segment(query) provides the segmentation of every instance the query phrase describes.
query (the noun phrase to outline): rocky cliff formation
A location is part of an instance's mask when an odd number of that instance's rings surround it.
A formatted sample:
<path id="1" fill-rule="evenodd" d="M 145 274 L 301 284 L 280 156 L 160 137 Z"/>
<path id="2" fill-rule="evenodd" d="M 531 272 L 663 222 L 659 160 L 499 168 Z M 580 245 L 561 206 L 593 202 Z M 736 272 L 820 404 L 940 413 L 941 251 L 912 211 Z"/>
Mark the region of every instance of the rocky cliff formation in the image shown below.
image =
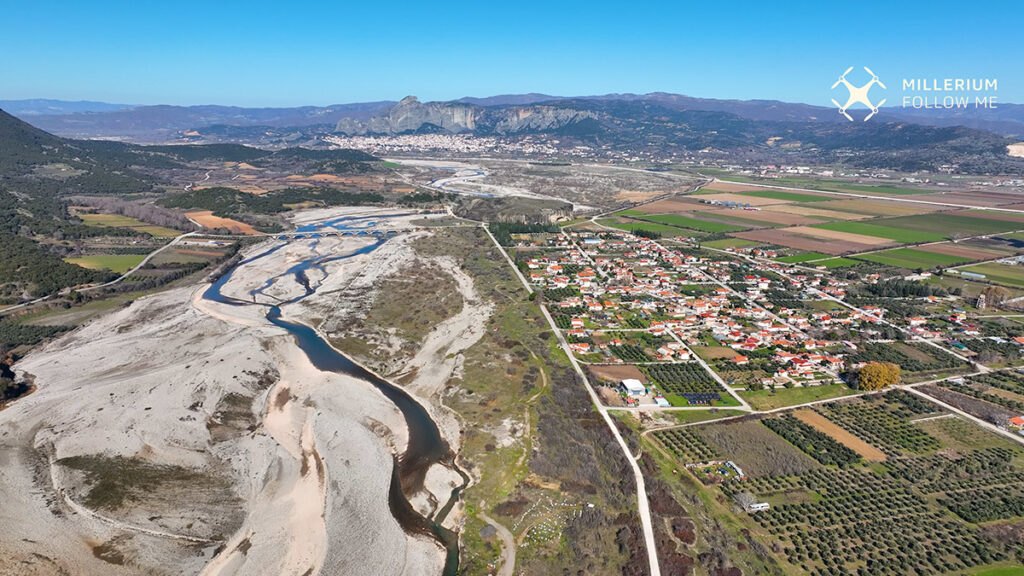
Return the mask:
<path id="1" fill-rule="evenodd" d="M 408 96 L 383 114 L 374 117 L 365 122 L 347 118 L 337 122 L 336 131 L 347 135 L 421 133 L 425 132 L 452 133 L 472 133 L 478 135 L 497 134 L 501 135 L 528 132 L 539 132 L 557 129 L 583 120 L 598 117 L 593 112 L 546 105 L 487 107 L 455 102 L 436 102 L 422 103 L 414 96 Z"/>

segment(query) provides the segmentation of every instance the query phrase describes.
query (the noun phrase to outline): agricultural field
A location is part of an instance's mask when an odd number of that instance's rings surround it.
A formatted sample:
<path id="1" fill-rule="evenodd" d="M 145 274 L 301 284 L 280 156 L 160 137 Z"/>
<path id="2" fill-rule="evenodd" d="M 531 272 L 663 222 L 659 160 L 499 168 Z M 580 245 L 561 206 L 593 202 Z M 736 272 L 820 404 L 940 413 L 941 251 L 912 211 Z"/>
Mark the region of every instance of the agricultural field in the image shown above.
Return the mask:
<path id="1" fill-rule="evenodd" d="M 882 219 L 874 222 L 882 226 L 926 234 L 938 235 L 951 238 L 995 234 L 1020 230 L 1024 230 L 1024 223 L 993 217 L 988 217 L 985 212 L 973 211 L 961 211 L 957 212 L 944 212 Z"/>
<path id="2" fill-rule="evenodd" d="M 756 246 L 760 244 L 755 241 L 736 238 L 728 238 L 726 239 L 709 241 L 702 243 L 702 246 L 715 249 L 736 248 L 742 248 Z"/>
<path id="3" fill-rule="evenodd" d="M 758 500 L 768 500 L 773 496 L 782 496 L 781 501 L 771 509 L 754 515 L 753 520 L 770 539 L 778 542 L 786 561 L 801 573 L 822 576 L 829 574 L 869 574 L 883 576 L 909 574 L 940 574 L 1004 561 L 1008 555 L 989 543 L 978 532 L 962 522 L 941 512 L 923 496 L 910 490 L 906 483 L 890 475 L 879 475 L 859 467 L 847 470 L 828 468 L 786 478 L 772 478 L 765 481 L 729 485 L 730 490 L 747 490 L 756 494 Z M 789 493 L 805 492 L 812 496 L 808 502 L 789 498 Z"/>
<path id="4" fill-rule="evenodd" d="M 813 224 L 827 220 L 819 217 L 810 217 L 781 209 L 782 205 L 777 205 L 753 209 L 735 209 L 711 207 L 707 210 L 695 211 L 694 214 L 704 217 L 735 223 L 747 227 L 778 227 Z"/>
<path id="5" fill-rule="evenodd" d="M 1011 371 L 1000 371 L 968 377 L 963 385 L 946 382 L 938 383 L 944 388 L 1005 408 L 1008 412 L 1019 415 L 1024 414 L 1024 378 L 1018 373 Z"/>
<path id="6" fill-rule="evenodd" d="M 823 260 L 817 260 L 812 263 L 813 266 L 823 266 L 828 269 L 839 268 L 859 265 L 863 263 L 853 259 L 842 257 L 838 257 L 836 258 L 831 258 Z"/>
<path id="7" fill-rule="evenodd" d="M 890 343 L 871 342 L 863 344 L 857 352 L 848 358 L 848 362 L 892 362 L 901 368 L 903 379 L 917 379 L 924 375 L 930 375 L 943 372 L 954 372 L 960 369 L 966 368 L 966 365 L 955 357 L 926 344 L 898 342 Z"/>
<path id="8" fill-rule="evenodd" d="M 725 223 L 699 219 L 676 214 L 654 214 L 650 215 L 638 216 L 637 218 L 647 221 L 683 228 L 714 233 L 739 231 L 744 229 L 744 227 L 727 224 Z"/>
<path id="9" fill-rule="evenodd" d="M 969 240 L 961 242 L 950 242 L 925 245 L 918 248 L 927 251 L 932 252 L 965 258 L 971 260 L 991 260 L 1012 255 L 1015 252 L 990 245 L 983 244 L 984 240 Z"/>
<path id="10" fill-rule="evenodd" d="M 887 457 L 885 453 L 829 420 L 820 413 L 810 409 L 802 409 L 795 412 L 794 416 L 803 423 L 837 441 L 854 452 L 866 461 L 871 462 L 885 461 Z M 841 465 L 841 461 L 836 463 Z"/>
<path id="11" fill-rule="evenodd" d="M 697 428 L 678 428 L 669 430 L 656 432 L 652 436 L 659 442 L 683 464 L 709 461 L 720 457 L 719 453 L 705 442 L 699 435 L 694 432 Z"/>
<path id="12" fill-rule="evenodd" d="M 869 195 L 888 196 L 897 196 L 927 194 L 931 194 L 935 192 L 934 190 L 927 190 L 887 186 L 852 185 L 840 182 L 827 182 L 821 186 L 823 189 L 841 192 L 847 192 L 864 193 Z"/>
<path id="13" fill-rule="evenodd" d="M 836 256 L 853 252 L 863 252 L 875 249 L 890 244 L 886 240 L 872 237 L 817 229 L 810 227 L 797 227 L 785 229 L 769 229 L 755 230 L 733 233 L 735 237 L 760 243 L 787 247 L 803 251 L 817 251 Z"/>
<path id="14" fill-rule="evenodd" d="M 710 361 L 718 359 L 726 359 L 731 358 L 737 355 L 737 352 L 732 348 L 724 346 L 693 346 L 692 351 L 706 361 Z"/>
<path id="15" fill-rule="evenodd" d="M 90 269 L 99 270 L 106 269 L 116 273 L 123 274 L 138 264 L 145 258 L 145 254 L 100 254 L 70 258 L 65 258 L 66 262 Z"/>
<path id="16" fill-rule="evenodd" d="M 897 248 L 884 251 L 857 255 L 853 257 L 860 260 L 914 270 L 919 268 L 926 269 L 954 266 L 972 260 L 968 258 L 913 248 Z"/>
<path id="17" fill-rule="evenodd" d="M 821 465 L 755 419 L 743 419 L 719 423 L 713 423 L 693 427 L 694 432 L 714 453 L 737 463 L 749 477 L 754 478 L 773 476 L 781 476 L 805 473 Z"/>
<path id="18" fill-rule="evenodd" d="M 830 255 L 817 252 L 808 252 L 806 253 L 795 254 L 777 258 L 774 260 L 784 263 L 802 263 L 817 260 L 826 259 L 830 258 Z"/>
<path id="19" fill-rule="evenodd" d="M 829 384 L 825 385 L 804 386 L 789 388 L 774 388 L 759 390 L 742 390 L 737 393 L 756 410 L 770 410 L 787 406 L 791 406 L 816 401 L 841 397 L 857 393 L 843 384 Z"/>
<path id="20" fill-rule="evenodd" d="M 762 420 L 764 425 L 823 465 L 845 468 L 861 463 L 861 454 L 847 446 L 845 442 L 840 442 L 833 438 L 835 430 L 830 429 L 835 426 L 823 418 L 821 422 L 809 422 L 809 416 L 814 412 L 804 411 L 798 411 L 799 417 L 789 414 Z"/>
<path id="21" fill-rule="evenodd" d="M 655 433 L 654 439 L 682 464 L 713 460 L 733 460 L 749 475 L 745 480 L 721 479 L 703 485 L 702 503 L 719 499 L 770 503 L 770 510 L 734 517 L 785 568 L 784 572 L 822 576 L 834 574 L 1000 574 L 1017 566 L 1015 537 L 987 528 L 990 521 L 1019 521 L 1024 515 L 1024 481 L 1020 464 L 1024 450 L 970 423 L 937 410 L 932 404 L 899 390 L 884 395 L 840 402 L 764 419 L 702 424 Z M 755 450 L 754 446 L 764 446 L 762 461 L 752 464 L 744 458 Z"/>
<path id="22" fill-rule="evenodd" d="M 833 222 L 814 225 L 814 228 L 881 238 L 903 243 L 935 242 L 945 239 L 944 235 L 934 233 L 911 230 L 885 224 L 886 220 L 873 220 L 869 222 L 864 221 L 848 222 Z"/>
<path id="23" fill-rule="evenodd" d="M 689 424 L 736 417 L 746 415 L 747 411 L 725 408 L 714 408 L 706 410 L 681 410 L 668 412 L 664 414 L 679 424 Z"/>
<path id="24" fill-rule="evenodd" d="M 202 210 L 185 213 L 185 216 L 204 227 L 212 229 L 223 228 L 229 230 L 233 233 L 248 235 L 255 235 L 260 233 L 249 224 L 232 219 L 215 216 L 211 210 Z"/>
<path id="25" fill-rule="evenodd" d="M 802 204 L 779 204 L 766 207 L 762 210 L 783 213 L 800 215 L 826 221 L 867 219 L 872 217 L 872 215 L 849 211 L 834 210 L 823 207 L 828 204 L 834 201 L 824 202 Z"/>
<path id="26" fill-rule="evenodd" d="M 890 457 L 928 453 L 941 447 L 939 441 L 911 423 L 911 419 L 921 415 L 939 413 L 938 409 L 932 404 L 908 393 L 893 391 L 883 397 L 869 396 L 859 401 L 830 403 L 818 406 L 815 410 L 832 422 L 836 423 L 862 440 L 876 447 Z"/>
<path id="27" fill-rule="evenodd" d="M 111 214 L 90 213 L 76 212 L 75 216 L 82 220 L 85 225 L 99 227 L 114 227 L 129 228 L 156 237 L 174 237 L 180 235 L 180 231 L 165 227 L 152 225 L 133 218 L 121 215 Z"/>
<path id="28" fill-rule="evenodd" d="M 780 190 L 765 189 L 763 190 L 743 191 L 736 193 L 742 196 L 747 196 L 757 198 L 778 200 L 786 202 L 800 203 L 813 202 L 820 202 L 834 199 L 834 197 L 822 194 L 822 195 L 808 193 L 792 192 Z"/>
<path id="29" fill-rule="evenodd" d="M 920 204 L 864 199 L 843 199 L 841 200 L 833 200 L 823 203 L 816 203 L 811 206 L 817 209 L 831 210 L 860 217 L 869 216 L 884 216 L 889 217 L 913 215 L 937 211 L 937 207 Z"/>
<path id="30" fill-rule="evenodd" d="M 984 280 L 995 283 L 1018 288 L 1024 288 L 1024 266 L 1004 264 L 996 262 L 987 263 L 968 266 L 957 269 L 967 272 L 985 275 Z"/>
<path id="31" fill-rule="evenodd" d="M 626 220 L 618 218 L 603 218 L 595 221 L 601 225 L 629 232 L 643 231 L 656 233 L 666 237 L 670 237 L 688 235 L 692 235 L 691 232 L 672 226 L 656 223 L 631 220 Z"/>
<path id="32" fill-rule="evenodd" d="M 647 377 L 646 380 L 654 384 L 665 393 L 665 397 L 672 405 L 679 406 L 695 405 L 728 406 L 737 404 L 734 398 L 725 392 L 721 387 L 699 363 L 677 363 L 675 364 L 654 364 L 642 366 L 641 369 Z"/>

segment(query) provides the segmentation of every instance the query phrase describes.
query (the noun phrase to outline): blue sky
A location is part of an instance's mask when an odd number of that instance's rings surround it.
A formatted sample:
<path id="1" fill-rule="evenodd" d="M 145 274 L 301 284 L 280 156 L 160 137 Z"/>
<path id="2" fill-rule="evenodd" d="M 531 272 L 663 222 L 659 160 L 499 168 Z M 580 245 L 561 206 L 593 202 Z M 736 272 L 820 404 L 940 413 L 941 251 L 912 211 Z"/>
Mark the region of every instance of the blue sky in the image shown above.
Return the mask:
<path id="1" fill-rule="evenodd" d="M 40 98 L 83 99 L 136 104 L 233 104 L 247 106 L 288 106 L 398 99 L 412 93 L 425 100 L 531 92 L 568 95 L 663 91 L 711 98 L 776 99 L 830 106 L 831 84 L 847 66 L 858 66 L 850 79 L 863 83 L 861 66 L 868 65 L 888 86 L 887 97 L 897 100 L 902 77 L 997 77 L 999 102 L 1024 102 L 1024 32 L 1024 3 L 1011 1 L 976 3 L 933 1 L 925 2 L 660 2 L 397 2 L 131 1 L 60 2 L 0 0 L 0 99 Z"/>

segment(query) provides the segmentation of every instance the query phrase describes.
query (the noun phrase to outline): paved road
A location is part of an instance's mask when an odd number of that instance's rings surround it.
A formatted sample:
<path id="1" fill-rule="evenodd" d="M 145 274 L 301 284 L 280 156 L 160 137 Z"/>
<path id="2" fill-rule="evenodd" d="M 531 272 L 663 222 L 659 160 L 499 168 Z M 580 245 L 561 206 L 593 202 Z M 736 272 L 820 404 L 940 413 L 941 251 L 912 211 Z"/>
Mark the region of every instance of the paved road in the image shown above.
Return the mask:
<path id="1" fill-rule="evenodd" d="M 601 402 L 597 394 L 580 365 L 576 360 L 562 333 L 557 327 L 546 306 L 540 304 L 540 309 L 575 371 L 581 380 L 593 404 L 605 422 L 632 468 L 637 488 L 638 510 L 641 522 L 648 559 L 650 576 L 661 576 L 651 515 L 643 474 L 607 409 Z M 516 272 L 520 280 L 529 292 L 533 294 L 533 289 L 514 265 L 507 253 L 491 234 L 487 231 L 489 237 Z"/>
<path id="2" fill-rule="evenodd" d="M 660 576 L 660 567 L 658 561 L 653 527 L 643 474 L 617 427 L 577 361 L 562 333 L 557 327 L 546 306 L 541 305 L 540 309 L 557 337 L 559 343 L 577 374 L 581 379 L 595 407 L 605 421 L 630 464 L 634 474 L 638 495 L 638 512 L 641 520 L 650 569 L 651 576 Z"/>
<path id="3" fill-rule="evenodd" d="M 921 383 L 902 387 L 906 390 L 947 410 L 970 420 L 982 427 L 1003 436 L 1020 444 L 1024 444 L 1024 437 L 1001 428 L 961 410 L 953 406 L 914 388 L 914 387 L 925 383 Z"/>
<path id="4" fill-rule="evenodd" d="M 176 237 L 170 242 L 150 253 L 138 264 L 117 278 L 109 282 L 103 284 L 77 289 L 78 292 L 88 292 L 111 286 L 121 282 L 129 276 L 140 269 L 159 253 L 177 243 L 183 238 L 197 234 L 197 232 L 189 232 Z M 0 310 L 0 316 L 32 305 L 41 302 L 51 299 L 55 295 L 48 295 L 28 302 Z M 71 291 L 71 289 L 66 289 L 57 294 L 58 296 L 63 295 Z"/>

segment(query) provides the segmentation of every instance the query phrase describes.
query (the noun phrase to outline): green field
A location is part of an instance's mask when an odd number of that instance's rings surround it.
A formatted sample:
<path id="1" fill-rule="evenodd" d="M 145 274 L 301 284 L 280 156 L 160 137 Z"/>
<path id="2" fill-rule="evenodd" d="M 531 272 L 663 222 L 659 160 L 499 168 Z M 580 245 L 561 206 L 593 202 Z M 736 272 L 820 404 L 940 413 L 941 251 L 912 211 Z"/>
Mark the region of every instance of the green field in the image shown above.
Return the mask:
<path id="1" fill-rule="evenodd" d="M 124 273 L 136 265 L 144 259 L 146 255 L 138 254 L 107 254 L 103 255 L 96 255 L 73 258 L 66 258 L 65 261 L 88 269 L 108 269 L 113 272 L 118 273 Z"/>
<path id="2" fill-rule="evenodd" d="M 928 269 L 940 266 L 946 267 L 969 262 L 971 259 L 909 248 L 897 248 L 890 250 L 854 256 L 857 260 L 861 260 L 910 269 Z"/>
<path id="3" fill-rule="evenodd" d="M 666 411 L 661 414 L 665 415 L 669 415 L 679 423 L 684 424 L 708 421 L 743 415 L 748 413 L 741 410 L 722 409 L 712 408 L 711 409 Z"/>
<path id="4" fill-rule="evenodd" d="M 1013 287 L 1024 288 L 1024 266 L 1007 265 L 993 262 L 959 268 L 960 270 L 986 275 L 984 280 Z"/>
<path id="5" fill-rule="evenodd" d="M 739 395 L 744 399 L 756 410 L 767 410 L 809 402 L 848 396 L 857 392 L 841 384 L 830 384 L 813 386 L 776 389 L 772 390 L 739 391 Z"/>
<path id="6" fill-rule="evenodd" d="M 738 248 L 754 246 L 761 244 L 760 242 L 737 238 L 726 238 L 728 239 L 716 240 L 702 243 L 702 245 L 711 248 L 722 249 L 731 247 L 734 248 Z"/>
<path id="7" fill-rule="evenodd" d="M 780 257 L 775 259 L 776 261 L 786 263 L 799 263 L 828 258 L 830 258 L 830 255 L 816 252 L 809 252 L 807 253 L 797 254 Z"/>
<path id="8" fill-rule="evenodd" d="M 825 189 L 843 192 L 862 192 L 870 194 L 873 193 L 880 195 L 910 195 L 935 193 L 934 191 L 905 188 L 881 186 L 849 185 L 839 182 L 831 182 L 821 187 Z"/>
<path id="9" fill-rule="evenodd" d="M 762 191 L 750 191 L 736 192 L 736 194 L 747 196 L 762 198 L 767 198 L 795 202 L 815 202 L 835 200 L 835 197 L 814 195 L 801 193 L 773 190 L 766 190 Z"/>
<path id="10" fill-rule="evenodd" d="M 665 236 L 675 236 L 686 235 L 687 231 L 676 227 L 661 224 L 646 222 L 621 222 L 614 218 L 604 218 L 596 220 L 599 224 L 629 232 L 636 230 L 641 230 L 660 233 Z"/>
<path id="11" fill-rule="evenodd" d="M 970 570 L 964 573 L 973 576 L 1024 576 L 1024 566 L 1018 565 L 1010 563 L 1000 566 L 995 566 L 981 567 Z"/>
<path id="12" fill-rule="evenodd" d="M 962 214 L 940 213 L 926 214 L 889 218 L 871 221 L 881 226 L 897 228 L 904 230 L 943 235 L 951 238 L 955 235 L 961 237 L 994 234 L 1019 230 L 1024 230 L 1024 223 L 993 219 L 982 217 L 979 212 L 974 212 L 977 216 Z"/>
<path id="13" fill-rule="evenodd" d="M 823 266 L 830 269 L 857 265 L 862 263 L 861 262 L 848 258 L 839 257 L 835 258 L 831 258 L 824 260 L 813 261 L 813 266 Z"/>
<path id="14" fill-rule="evenodd" d="M 917 230 L 912 230 L 889 223 L 900 218 L 893 219 L 875 220 L 871 223 L 860 221 L 848 221 L 832 222 L 814 225 L 811 227 L 822 229 L 889 239 L 903 243 L 933 242 L 944 240 L 945 236 L 939 234 Z"/>
<path id="15" fill-rule="evenodd" d="M 1024 232 L 1014 232 L 1012 233 L 1000 234 L 1001 239 L 1002 238 L 1014 240 L 1024 240 Z"/>
<path id="16" fill-rule="evenodd" d="M 723 232 L 733 232 L 745 230 L 747 227 L 736 226 L 718 222 L 706 221 L 675 214 L 653 214 L 651 215 L 645 215 L 639 218 L 645 221 L 652 222 L 701 231 L 714 233 Z"/>
<path id="17" fill-rule="evenodd" d="M 77 215 L 86 225 L 98 227 L 119 227 L 130 228 L 142 233 L 146 233 L 156 237 L 174 237 L 180 235 L 180 231 L 164 227 L 152 225 L 146 223 L 123 215 L 107 214 L 95 214 L 83 213 Z"/>

